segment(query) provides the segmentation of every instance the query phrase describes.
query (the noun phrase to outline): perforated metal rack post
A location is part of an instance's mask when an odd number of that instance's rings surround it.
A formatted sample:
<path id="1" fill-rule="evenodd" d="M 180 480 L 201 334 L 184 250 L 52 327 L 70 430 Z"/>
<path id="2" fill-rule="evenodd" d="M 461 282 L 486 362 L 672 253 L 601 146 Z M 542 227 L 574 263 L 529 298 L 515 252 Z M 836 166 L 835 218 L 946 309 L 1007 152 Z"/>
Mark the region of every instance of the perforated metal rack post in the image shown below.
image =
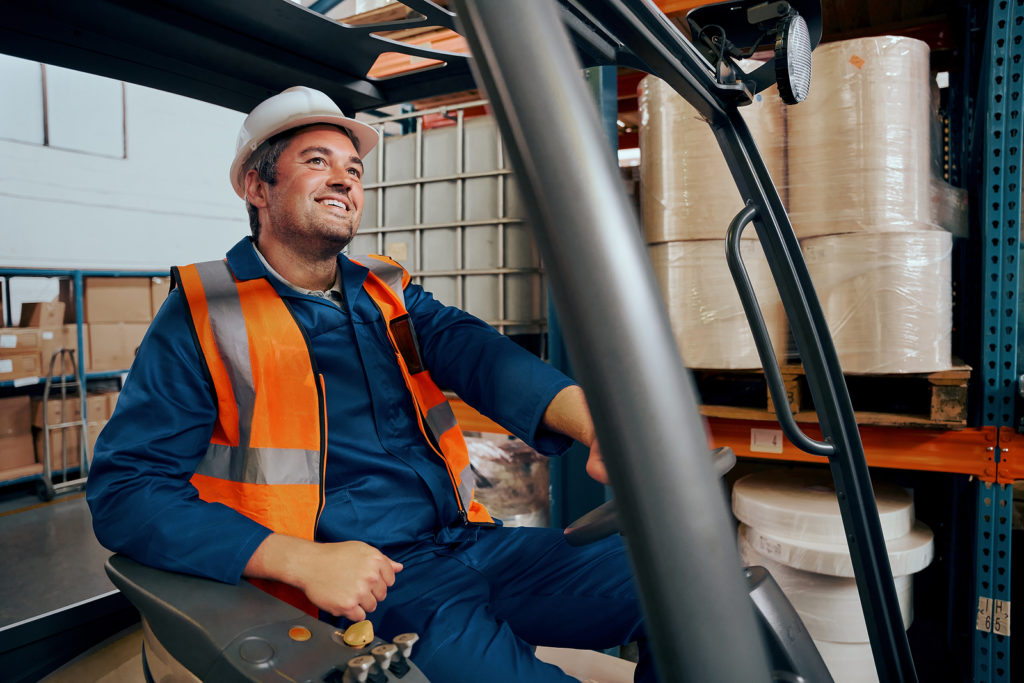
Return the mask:
<path id="1" fill-rule="evenodd" d="M 983 107 L 984 118 L 980 222 L 983 270 L 981 399 L 982 425 L 1001 428 L 1015 427 L 1015 394 L 1019 389 L 1018 368 L 1019 302 L 1022 132 L 1024 128 L 1024 0 L 999 0 L 987 3 L 988 17 L 980 87 L 976 106 Z M 975 551 L 975 593 L 977 612 L 973 634 L 973 680 L 977 683 L 1003 683 L 1013 680 L 1010 671 L 1010 608 L 1013 484 L 998 476 L 995 483 L 978 480 Z M 998 474 L 1004 443 L 996 442 L 993 453 Z"/>

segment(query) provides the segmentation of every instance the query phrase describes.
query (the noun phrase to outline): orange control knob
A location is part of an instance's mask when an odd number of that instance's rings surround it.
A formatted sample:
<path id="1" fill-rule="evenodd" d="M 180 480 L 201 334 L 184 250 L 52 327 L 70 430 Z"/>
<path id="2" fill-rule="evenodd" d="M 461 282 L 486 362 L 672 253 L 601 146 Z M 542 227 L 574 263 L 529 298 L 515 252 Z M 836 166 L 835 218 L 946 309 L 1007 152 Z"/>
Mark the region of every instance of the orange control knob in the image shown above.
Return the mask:
<path id="1" fill-rule="evenodd" d="M 311 632 L 306 627 L 296 626 L 289 630 L 288 634 L 291 639 L 298 642 L 308 641 L 312 636 Z"/>

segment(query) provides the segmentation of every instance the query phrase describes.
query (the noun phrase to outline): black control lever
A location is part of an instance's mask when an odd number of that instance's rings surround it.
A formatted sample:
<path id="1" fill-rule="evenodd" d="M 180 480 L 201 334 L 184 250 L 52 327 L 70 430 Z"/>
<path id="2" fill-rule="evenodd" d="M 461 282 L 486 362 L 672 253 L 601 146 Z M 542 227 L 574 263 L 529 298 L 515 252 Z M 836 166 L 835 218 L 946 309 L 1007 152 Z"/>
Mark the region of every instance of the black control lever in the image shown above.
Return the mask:
<path id="1" fill-rule="evenodd" d="M 568 543 L 573 546 L 581 546 L 595 542 L 620 531 L 620 523 L 618 518 L 616 501 L 612 499 L 595 508 L 570 524 L 563 532 Z M 712 450 L 711 454 L 715 468 L 719 476 L 723 476 L 732 469 L 736 462 L 736 455 L 730 447 L 724 446 Z"/>

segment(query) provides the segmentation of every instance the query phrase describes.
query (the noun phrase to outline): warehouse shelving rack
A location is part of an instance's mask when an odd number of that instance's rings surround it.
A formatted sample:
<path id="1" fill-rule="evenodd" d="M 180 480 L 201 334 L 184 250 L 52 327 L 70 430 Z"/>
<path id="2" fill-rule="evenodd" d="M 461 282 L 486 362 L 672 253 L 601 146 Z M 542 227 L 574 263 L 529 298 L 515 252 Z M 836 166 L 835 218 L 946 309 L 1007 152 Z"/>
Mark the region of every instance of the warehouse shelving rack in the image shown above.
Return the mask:
<path id="1" fill-rule="evenodd" d="M 75 383 L 83 389 L 79 392 L 81 419 L 84 423 L 88 422 L 86 389 L 90 381 L 113 379 L 122 380 L 128 369 L 93 372 L 85 372 L 86 362 L 82 355 L 84 344 L 82 323 L 84 315 L 83 301 L 84 281 L 86 277 L 167 277 L 170 271 L 36 268 L 22 268 L 0 267 L 0 279 L 4 280 L 3 295 L 3 319 L 5 327 L 13 327 L 10 284 L 12 279 L 26 277 L 70 279 L 72 283 L 77 331 L 75 356 L 78 360 L 75 374 L 63 374 L 48 378 L 44 375 L 19 379 L 0 381 L 0 392 L 8 394 L 46 385 L 47 379 L 59 383 Z M 51 494 L 52 489 L 46 486 L 53 482 L 43 481 L 50 476 L 45 473 L 43 464 L 14 470 L 7 479 L 0 479 L 0 487 L 38 481 L 46 491 L 39 491 L 45 497 Z M 80 469 L 81 478 L 87 477 L 91 458 L 86 439 L 81 439 L 82 455 Z M 68 471 L 54 470 L 50 473 L 67 476 Z M 48 359 L 43 359 L 43 369 L 50 367 Z"/>

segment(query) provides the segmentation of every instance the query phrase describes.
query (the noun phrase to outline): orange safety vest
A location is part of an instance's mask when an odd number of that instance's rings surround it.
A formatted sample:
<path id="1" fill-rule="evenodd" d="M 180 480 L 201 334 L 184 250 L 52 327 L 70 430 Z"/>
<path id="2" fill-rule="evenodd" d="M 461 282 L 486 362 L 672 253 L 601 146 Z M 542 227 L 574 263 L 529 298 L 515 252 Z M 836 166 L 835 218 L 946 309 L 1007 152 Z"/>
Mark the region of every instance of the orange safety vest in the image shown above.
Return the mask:
<path id="1" fill-rule="evenodd" d="M 303 330 L 267 278 L 236 280 L 225 259 L 172 269 L 172 275 L 184 293 L 192 325 L 214 389 L 218 413 L 209 447 L 191 479 L 203 501 L 223 503 L 278 533 L 313 540 L 323 506 L 327 427 L 323 378 L 314 374 L 313 354 Z M 474 488 L 467 447 L 450 405 L 425 368 L 410 317 L 404 305 L 404 289 L 411 277 L 399 264 L 386 257 L 371 255 L 354 261 L 370 270 L 362 286 L 383 315 L 397 361 L 415 405 L 418 423 L 429 445 L 447 467 L 461 518 L 467 522 L 494 523 L 486 508 L 473 499 Z M 315 616 L 319 612 L 299 589 L 282 583 L 253 579 L 252 583 Z"/>

